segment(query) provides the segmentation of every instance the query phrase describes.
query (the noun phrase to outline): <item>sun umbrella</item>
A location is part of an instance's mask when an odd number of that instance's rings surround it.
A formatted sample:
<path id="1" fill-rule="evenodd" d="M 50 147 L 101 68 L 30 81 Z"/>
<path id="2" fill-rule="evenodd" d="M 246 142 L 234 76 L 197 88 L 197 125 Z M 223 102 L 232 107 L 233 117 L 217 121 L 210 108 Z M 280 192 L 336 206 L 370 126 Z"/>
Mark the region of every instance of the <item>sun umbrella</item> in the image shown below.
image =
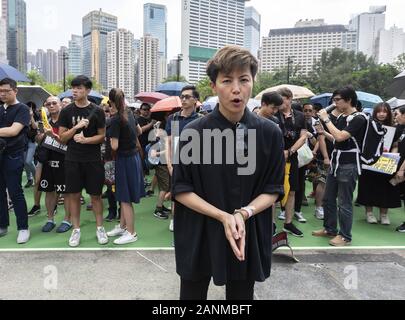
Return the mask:
<path id="1" fill-rule="evenodd" d="M 286 85 L 281 85 L 269 88 L 263 91 L 258 95 L 254 98 L 257 100 L 261 100 L 264 93 L 277 91 L 278 90 L 282 88 L 287 88 L 291 90 L 293 94 L 293 99 L 301 99 L 310 98 L 316 95 L 312 92 L 312 91 L 305 87 L 285 84 Z"/>
<path id="2" fill-rule="evenodd" d="M 19 85 L 18 88 L 17 96 L 17 100 L 23 103 L 33 102 L 36 104 L 37 108 L 40 108 L 51 94 L 45 90 L 45 89 L 40 86 L 27 86 Z"/>
<path id="3" fill-rule="evenodd" d="M 405 99 L 398 99 L 394 97 L 394 98 L 391 99 L 386 102 L 390 105 L 391 109 L 396 109 L 400 107 L 405 106 Z"/>
<path id="4" fill-rule="evenodd" d="M 393 82 L 388 88 L 388 93 L 395 97 L 399 99 L 405 99 L 405 70 L 395 77 Z"/>
<path id="5" fill-rule="evenodd" d="M 144 93 L 140 93 L 135 96 L 136 99 L 141 101 L 145 103 L 154 104 L 160 101 L 169 97 L 168 95 L 158 92 L 142 92 Z"/>
<path id="6" fill-rule="evenodd" d="M 360 91 L 356 91 L 356 92 L 358 99 L 361 103 L 363 108 L 374 108 L 375 105 L 379 103 L 383 102 L 382 98 L 376 95 Z"/>
<path id="7" fill-rule="evenodd" d="M 161 84 L 160 84 L 156 90 L 156 92 L 159 92 L 165 94 L 169 96 L 180 96 L 181 92 L 182 89 L 189 84 L 184 82 L 169 82 Z"/>
<path id="8" fill-rule="evenodd" d="M 97 92 L 93 90 L 92 89 L 88 97 L 88 100 L 98 105 L 100 105 L 102 102 L 104 98 L 104 96 Z M 58 96 L 61 100 L 68 97 L 69 98 L 73 98 L 73 94 L 72 90 L 67 90 L 67 91 L 63 93 Z"/>
<path id="9" fill-rule="evenodd" d="M 319 95 L 315 96 L 310 99 L 311 103 L 315 104 L 316 103 L 322 105 L 324 108 L 330 105 L 330 100 L 332 96 L 332 93 L 326 93 Z"/>
<path id="10" fill-rule="evenodd" d="M 152 119 L 154 119 L 158 121 L 163 121 L 166 115 L 179 111 L 180 110 L 181 110 L 182 103 L 179 97 L 178 96 L 174 96 L 162 100 L 158 102 L 152 107 L 151 111 L 151 115 Z"/>
<path id="11" fill-rule="evenodd" d="M 32 81 L 28 78 L 22 73 L 13 67 L 3 63 L 0 63 L 0 80 L 2 80 L 5 78 L 10 78 L 18 82 L 30 82 Z"/>

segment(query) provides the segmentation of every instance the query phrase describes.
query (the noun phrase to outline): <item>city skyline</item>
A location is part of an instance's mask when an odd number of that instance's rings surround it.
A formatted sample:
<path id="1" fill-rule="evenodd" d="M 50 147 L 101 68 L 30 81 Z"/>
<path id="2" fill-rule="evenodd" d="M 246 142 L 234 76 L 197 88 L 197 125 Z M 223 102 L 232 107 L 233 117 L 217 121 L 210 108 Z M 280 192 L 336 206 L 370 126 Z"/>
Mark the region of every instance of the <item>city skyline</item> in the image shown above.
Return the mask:
<path id="1" fill-rule="evenodd" d="M 118 27 L 127 29 L 134 33 L 135 38 L 140 38 L 143 33 L 143 5 L 149 2 L 168 6 L 168 60 L 173 59 L 181 50 L 181 38 L 170 35 L 178 35 L 181 31 L 181 0 L 139 1 L 119 0 L 115 3 L 105 0 L 96 1 L 92 0 L 81 2 L 79 7 L 66 2 L 56 2 L 49 0 L 26 0 L 27 10 L 28 52 L 35 53 L 37 49 L 51 49 L 56 50 L 62 46 L 66 46 L 72 34 L 81 34 L 81 20 L 88 12 L 102 8 L 104 12 L 118 16 Z M 313 0 L 305 2 L 294 0 L 286 0 L 282 4 L 269 11 L 269 2 L 260 0 L 247 1 L 246 6 L 253 6 L 262 15 L 261 38 L 268 35 L 270 29 L 293 27 L 296 22 L 301 19 L 312 19 L 323 18 L 327 24 L 342 24 L 347 25 L 354 14 L 368 11 L 369 7 L 373 5 L 387 5 L 386 20 L 386 25 L 388 29 L 394 25 L 405 30 L 405 22 L 401 17 L 404 5 L 402 0 L 371 1 L 363 0 L 354 2 L 347 0 Z M 67 16 L 68 27 L 64 26 L 60 21 Z M 43 36 L 44 32 L 53 33 L 56 35 Z M 133 17 L 133 12 L 138 12 L 137 17 Z M 119 1 L 121 5 L 117 6 Z"/>

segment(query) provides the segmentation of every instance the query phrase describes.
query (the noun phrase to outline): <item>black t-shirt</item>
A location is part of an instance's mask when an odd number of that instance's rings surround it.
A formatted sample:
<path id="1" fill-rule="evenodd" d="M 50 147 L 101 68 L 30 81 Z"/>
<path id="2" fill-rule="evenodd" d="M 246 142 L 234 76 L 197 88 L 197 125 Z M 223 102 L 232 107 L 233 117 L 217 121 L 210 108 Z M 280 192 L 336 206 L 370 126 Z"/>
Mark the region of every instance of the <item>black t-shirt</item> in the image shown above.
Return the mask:
<path id="1" fill-rule="evenodd" d="M 59 117 L 59 125 L 64 128 L 71 129 L 83 119 L 88 119 L 91 115 L 89 126 L 83 130 L 79 130 L 77 134 L 83 131 L 85 137 L 92 137 L 97 135 L 99 129 L 105 128 L 105 116 L 104 111 L 95 104 L 91 103 L 86 108 L 79 108 L 73 103 L 62 110 Z M 68 147 L 68 151 L 65 159 L 66 161 L 83 162 L 92 162 L 101 161 L 101 144 L 93 145 L 76 143 L 73 138 L 67 143 Z"/>
<path id="2" fill-rule="evenodd" d="M 146 145 L 148 145 L 149 141 L 148 137 L 150 132 L 153 128 L 148 129 L 150 130 L 145 131 L 144 130 L 140 136 L 139 135 L 139 140 L 142 147 L 143 148 L 145 148 Z M 152 119 L 148 119 L 141 116 L 137 120 L 141 128 L 151 123 L 152 121 Z"/>
<path id="3" fill-rule="evenodd" d="M 4 128 L 11 127 L 15 123 L 21 123 L 24 127 L 17 136 L 9 138 L 0 137 L 6 141 L 7 146 L 4 152 L 8 154 L 13 154 L 24 151 L 26 150 L 28 141 L 27 136 L 28 128 L 31 118 L 30 114 L 29 107 L 22 103 L 16 103 L 18 104 L 8 106 L 5 110 L 4 106 L 0 106 L 0 128 Z"/>
<path id="4" fill-rule="evenodd" d="M 398 150 L 400 154 L 401 158 L 401 159 L 400 163 L 402 164 L 405 158 L 405 126 L 403 125 L 398 125 L 396 129 L 395 138 L 394 136 L 394 141 L 398 142 Z"/>
<path id="5" fill-rule="evenodd" d="M 364 116 L 358 115 L 357 116 L 349 115 L 350 116 L 341 115 L 337 120 L 336 128 L 342 131 L 342 130 L 346 131 L 351 134 L 351 138 L 341 142 L 335 142 L 334 149 L 335 154 L 338 150 L 345 151 L 357 149 L 356 145 L 352 138 L 355 138 L 360 149 L 362 145 L 366 129 L 367 121 Z M 356 152 L 348 152 L 340 154 L 342 155 L 339 158 L 339 164 L 348 164 L 357 163 Z M 353 118 L 348 123 L 349 117 Z M 334 159 L 337 157 L 334 155 Z"/>
<path id="6" fill-rule="evenodd" d="M 299 111 L 291 109 L 291 116 L 285 118 L 283 113 L 279 112 L 276 115 L 280 123 L 280 127 L 283 133 L 284 137 L 285 149 L 283 150 L 288 150 L 299 140 L 300 136 L 302 130 L 306 129 L 306 125 L 305 118 L 303 113 Z M 294 156 L 298 155 L 295 152 Z"/>
<path id="7" fill-rule="evenodd" d="M 119 116 L 120 115 L 116 115 L 111 119 L 110 130 L 110 134 L 111 138 L 115 138 L 119 140 L 119 145 L 117 153 L 122 156 L 130 156 L 136 154 L 136 145 L 137 131 L 136 129 L 138 124 L 134 117 L 132 113 L 128 113 L 128 122 L 123 124 Z"/>

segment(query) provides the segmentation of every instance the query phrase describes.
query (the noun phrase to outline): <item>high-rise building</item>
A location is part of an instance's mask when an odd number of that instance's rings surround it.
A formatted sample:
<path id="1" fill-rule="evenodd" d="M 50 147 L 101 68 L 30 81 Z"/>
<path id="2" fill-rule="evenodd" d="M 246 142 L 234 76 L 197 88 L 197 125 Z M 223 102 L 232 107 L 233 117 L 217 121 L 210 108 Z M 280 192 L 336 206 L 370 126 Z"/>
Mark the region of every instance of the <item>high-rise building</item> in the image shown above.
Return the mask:
<path id="1" fill-rule="evenodd" d="M 81 75 L 83 72 L 82 64 L 83 60 L 83 37 L 78 35 L 72 35 L 68 45 L 69 46 L 68 53 L 69 57 L 68 64 L 68 74 L 76 76 Z"/>
<path id="2" fill-rule="evenodd" d="M 104 89 L 107 88 L 107 33 L 113 31 L 117 31 L 117 17 L 104 12 L 100 9 L 99 11 L 93 11 L 88 14 L 82 19 L 83 37 L 83 74 L 94 79 L 103 86 Z"/>
<path id="3" fill-rule="evenodd" d="M 36 69 L 36 55 L 35 55 L 30 52 L 28 52 L 27 55 L 27 72 L 32 71 L 30 70 Z"/>
<path id="4" fill-rule="evenodd" d="M 134 101 L 134 76 L 135 72 L 134 69 L 135 65 L 134 50 L 134 36 L 132 32 L 124 29 L 119 29 L 119 30 L 107 33 L 107 66 L 108 90 L 115 88 L 121 88 L 124 92 L 127 100 L 130 102 Z"/>
<path id="5" fill-rule="evenodd" d="M 245 7 L 245 30 L 244 47 L 247 49 L 257 58 L 260 47 L 260 43 L 261 21 L 261 16 L 258 12 L 254 7 Z"/>
<path id="6" fill-rule="evenodd" d="M 133 45 L 134 55 L 135 64 L 134 71 L 134 95 L 138 94 L 140 91 L 139 76 L 139 72 L 140 52 L 140 40 L 138 39 L 134 39 Z"/>
<path id="7" fill-rule="evenodd" d="M 46 52 L 45 61 L 45 80 L 49 83 L 57 83 L 58 81 L 58 53 L 52 49 L 48 49 Z"/>
<path id="8" fill-rule="evenodd" d="M 303 74 L 308 74 L 312 69 L 315 61 L 320 59 L 323 51 L 338 48 L 349 50 L 355 46 L 356 33 L 348 30 L 344 25 L 326 25 L 323 20 L 307 20 L 305 21 L 299 21 L 294 28 L 273 29 L 269 31 L 269 36 L 263 38 L 261 54 L 261 63 L 260 70 L 263 72 L 273 72 L 287 66 L 289 63 L 295 66 L 299 66 L 299 72 Z"/>
<path id="9" fill-rule="evenodd" d="M 405 52 L 405 34 L 403 29 L 394 26 L 389 30 L 384 30 L 380 31 L 379 44 L 378 63 L 390 63 L 390 64 L 394 63 L 397 57 Z"/>
<path id="10" fill-rule="evenodd" d="M 349 25 L 350 30 L 357 31 L 357 43 L 356 52 L 361 52 L 370 57 L 373 57 L 377 62 L 378 58 L 379 47 L 378 49 L 379 41 L 379 37 L 380 31 L 385 29 L 385 16 L 386 6 L 378 6 L 374 7 L 370 7 L 370 12 L 360 14 L 351 19 Z"/>
<path id="11" fill-rule="evenodd" d="M 68 68 L 69 70 L 68 61 L 69 57 L 68 54 L 69 50 L 67 47 L 63 46 L 58 50 L 58 60 L 57 77 L 57 81 L 62 81 L 65 74 L 66 77 L 68 74 Z"/>
<path id="12" fill-rule="evenodd" d="M 26 3 L 22 0 L 2 0 L 2 14 L 6 21 L 7 35 L 7 58 L 10 65 L 25 73 L 27 68 L 27 32 L 26 9 Z"/>
<path id="13" fill-rule="evenodd" d="M 206 76 L 206 63 L 215 54 L 217 50 L 226 45 L 237 45 L 243 47 L 244 43 L 245 9 L 245 2 L 249 0 L 182 0 L 182 50 L 183 60 L 181 64 L 181 75 L 185 77 L 189 82 L 194 84 Z"/>
<path id="14" fill-rule="evenodd" d="M 0 63 L 3 63 L 8 64 L 7 55 L 7 31 L 6 20 L 2 17 L 0 17 Z"/>
<path id="15" fill-rule="evenodd" d="M 140 40 L 140 51 L 139 74 L 139 81 L 140 85 L 139 88 L 140 92 L 151 92 L 155 90 L 158 84 L 158 52 L 159 40 L 149 35 L 144 35 Z"/>
<path id="16" fill-rule="evenodd" d="M 46 76 L 46 53 L 44 50 L 40 49 L 38 49 L 36 53 L 36 69 L 44 78 L 45 80 Z"/>
<path id="17" fill-rule="evenodd" d="M 178 61 L 177 59 L 173 59 L 172 61 L 171 59 L 168 65 L 168 71 L 167 78 L 172 77 L 177 75 Z"/>
<path id="18" fill-rule="evenodd" d="M 167 10 L 166 6 L 158 4 L 148 3 L 144 5 L 144 35 L 148 34 L 155 38 L 158 38 L 159 42 L 159 47 L 158 52 L 159 56 L 158 67 L 158 82 L 160 82 L 167 77 Z"/>

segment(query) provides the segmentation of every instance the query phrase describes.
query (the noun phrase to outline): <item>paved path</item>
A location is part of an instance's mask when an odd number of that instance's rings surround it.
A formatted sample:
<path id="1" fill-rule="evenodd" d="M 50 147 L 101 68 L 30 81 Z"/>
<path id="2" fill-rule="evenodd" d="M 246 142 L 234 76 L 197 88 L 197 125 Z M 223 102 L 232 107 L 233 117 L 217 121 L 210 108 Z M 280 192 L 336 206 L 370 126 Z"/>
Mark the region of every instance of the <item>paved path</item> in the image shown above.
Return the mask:
<path id="1" fill-rule="evenodd" d="M 177 300 L 179 291 L 179 279 L 175 272 L 174 251 L 90 251 L 64 252 L 56 251 L 54 252 L 0 252 L 0 299 L 116 299 L 123 300 L 130 299 Z M 296 253 L 301 263 L 292 263 L 287 257 L 288 252 L 281 251 L 275 255 L 271 278 L 267 281 L 256 285 L 256 299 L 261 300 L 296 299 L 324 300 L 345 299 L 405 299 L 405 250 L 365 251 L 354 250 L 350 251 L 322 250 L 324 251 L 300 251 Z M 209 299 L 224 300 L 224 288 L 210 286 Z"/>

